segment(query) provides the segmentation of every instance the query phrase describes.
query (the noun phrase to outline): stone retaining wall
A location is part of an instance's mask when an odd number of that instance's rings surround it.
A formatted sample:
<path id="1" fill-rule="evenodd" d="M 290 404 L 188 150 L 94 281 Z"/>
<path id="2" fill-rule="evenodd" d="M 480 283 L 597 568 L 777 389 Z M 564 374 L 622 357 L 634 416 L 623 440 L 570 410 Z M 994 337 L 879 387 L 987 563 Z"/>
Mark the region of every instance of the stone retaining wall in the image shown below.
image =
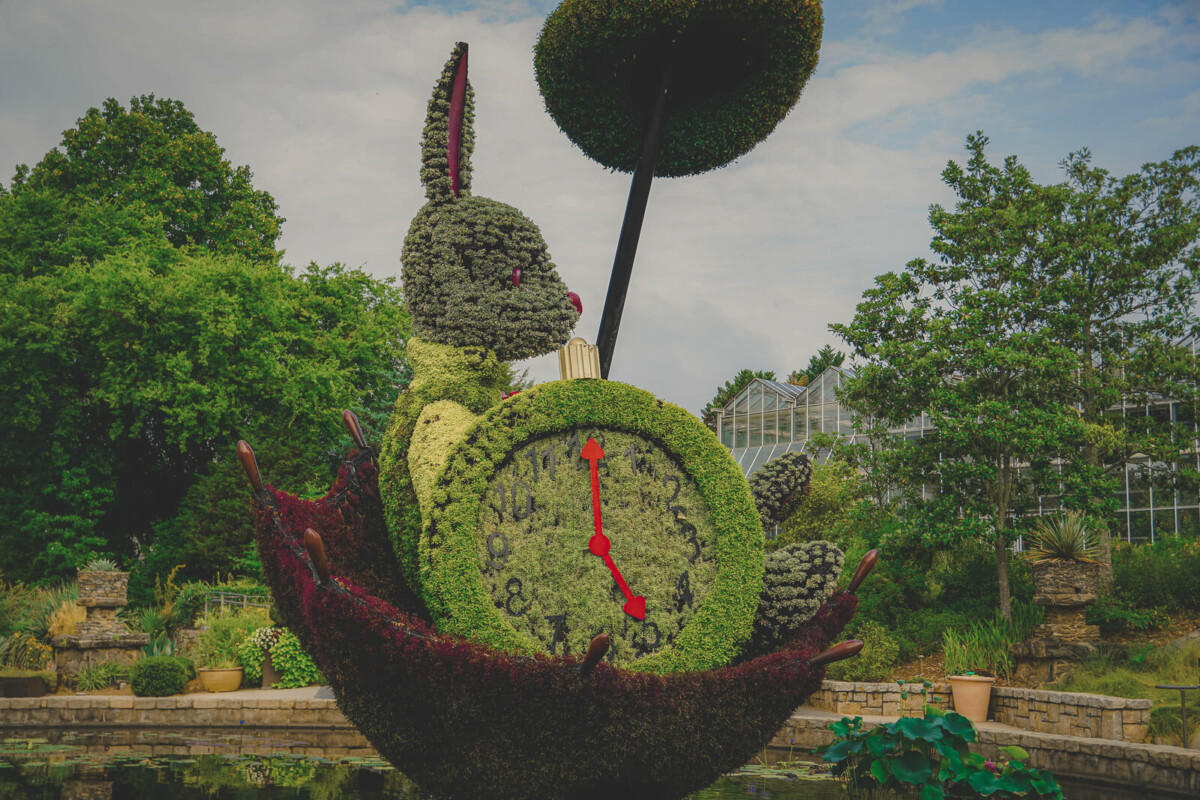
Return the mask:
<path id="1" fill-rule="evenodd" d="M 1146 740 L 1152 700 L 1115 698 L 1096 695 L 1001 687 L 993 687 L 988 719 L 1032 732 L 1129 742 L 1142 742 Z M 811 696 L 809 705 L 849 716 L 885 716 L 920 715 L 925 702 L 946 710 L 953 710 L 954 706 L 949 684 L 934 684 L 924 697 L 908 683 L 909 697 L 903 700 L 898 683 L 862 683 L 824 681 L 820 690 Z"/>
<path id="2" fill-rule="evenodd" d="M 332 699 L 290 699 L 226 698 L 214 693 L 160 698 L 141 698 L 130 696 L 48 696 L 40 698 L 0 698 L 0 727 L 244 727 L 353 729 L 351 725 L 341 713 Z"/>
<path id="3" fill-rule="evenodd" d="M 1200 798 L 1200 751 L 1174 747 L 1071 737 L 1052 734 L 988 728 L 986 724 L 978 728 L 978 741 L 971 749 L 989 758 L 1004 758 L 999 747 L 1017 745 L 1029 752 L 1031 765 L 1040 769 L 1048 769 L 1058 778 L 1072 778 L 1089 782 L 1143 790 L 1147 798 Z M 834 735 L 828 729 L 829 717 L 806 716 L 802 711 L 791 718 L 770 745 L 779 752 L 794 753 L 833 742 Z"/>

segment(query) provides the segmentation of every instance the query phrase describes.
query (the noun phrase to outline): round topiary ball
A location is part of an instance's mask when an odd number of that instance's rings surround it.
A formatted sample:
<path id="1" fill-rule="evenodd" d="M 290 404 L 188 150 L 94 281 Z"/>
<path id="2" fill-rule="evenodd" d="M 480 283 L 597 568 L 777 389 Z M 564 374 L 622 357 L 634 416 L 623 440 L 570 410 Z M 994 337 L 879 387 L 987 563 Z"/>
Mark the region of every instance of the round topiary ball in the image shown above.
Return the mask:
<path id="1" fill-rule="evenodd" d="M 518 360 L 550 352 L 565 343 L 578 316 L 549 256 L 546 244 L 535 224 L 512 206 L 483 197 L 465 196 L 449 203 L 425 205 L 412 221 L 402 252 L 402 276 L 406 305 L 412 317 L 414 332 L 426 340 L 459 347 L 486 345 L 501 360 Z M 519 279 L 514 279 L 514 270 L 520 270 Z"/>
<path id="2" fill-rule="evenodd" d="M 764 529 L 770 530 L 777 525 L 781 525 L 799 506 L 806 494 L 812 474 L 812 466 L 808 457 L 800 452 L 790 451 L 769 461 L 753 473 L 749 481 Z"/>
<path id="3" fill-rule="evenodd" d="M 668 63 L 670 71 L 665 137 L 654 175 L 665 177 L 694 174 L 718 168 L 744 154 L 769 135 L 795 103 L 817 63 L 823 25 L 820 0 L 565 0 L 547 19 L 535 50 L 535 70 L 546 108 L 563 132 L 589 157 L 616 171 L 632 172 L 639 157 L 646 125 Z"/>
<path id="4" fill-rule="evenodd" d="M 753 637 L 746 653 L 753 656 L 769 652 L 788 642 L 807 623 L 813 618 L 823 602 L 835 592 L 845 556 L 836 545 L 826 541 L 790 544 L 766 555 L 763 589 L 755 619 Z"/>

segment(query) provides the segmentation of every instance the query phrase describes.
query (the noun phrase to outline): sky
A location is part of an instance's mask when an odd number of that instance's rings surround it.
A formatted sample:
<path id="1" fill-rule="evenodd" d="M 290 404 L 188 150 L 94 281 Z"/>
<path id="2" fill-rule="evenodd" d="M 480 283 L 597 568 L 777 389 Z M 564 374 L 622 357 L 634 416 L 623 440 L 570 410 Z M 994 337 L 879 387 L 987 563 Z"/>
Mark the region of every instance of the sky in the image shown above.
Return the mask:
<path id="1" fill-rule="evenodd" d="M 1200 141 L 1200 0 L 847 0 L 827 3 L 820 63 L 794 109 L 765 141 L 730 166 L 703 175 L 654 181 L 610 375 L 697 413 L 740 368 L 771 369 L 785 377 L 826 344 L 845 349 L 827 326 L 851 320 L 857 303 L 876 276 L 929 253 L 928 207 L 955 200 L 939 177 L 948 160 L 963 161 L 966 136 L 978 130 L 988 135 L 993 162 L 1015 154 L 1042 184 L 1061 181 L 1059 161 L 1085 147 L 1096 165 L 1122 176 Z M 418 178 L 420 133 L 431 89 L 456 40 L 469 42 L 477 108 L 473 192 L 516 206 L 540 226 L 562 279 L 584 300 L 576 335 L 595 341 L 630 179 L 608 171 L 576 150 L 545 112 L 533 74 L 532 49 L 553 2 L 534 0 L 397 1 L 239 0 L 0 0 L 0 179 L 6 186 L 16 164 L 38 162 L 89 107 L 148 93 L 181 101 L 222 146 L 233 165 L 250 165 L 256 187 L 271 192 L 286 220 L 280 243 L 289 265 L 339 262 L 399 280 L 402 240 L 424 197 Z M 557 358 L 551 354 L 519 364 L 538 382 L 558 378 Z"/>

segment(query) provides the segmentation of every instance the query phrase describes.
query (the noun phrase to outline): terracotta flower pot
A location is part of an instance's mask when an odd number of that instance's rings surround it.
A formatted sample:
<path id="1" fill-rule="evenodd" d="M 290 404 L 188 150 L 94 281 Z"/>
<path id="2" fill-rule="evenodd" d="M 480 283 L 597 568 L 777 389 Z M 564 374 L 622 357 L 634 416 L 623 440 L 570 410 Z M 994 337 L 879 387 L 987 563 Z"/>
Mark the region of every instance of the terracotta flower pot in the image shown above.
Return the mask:
<path id="1" fill-rule="evenodd" d="M 948 676 L 951 686 L 955 711 L 973 722 L 983 722 L 987 720 L 987 715 L 991 689 L 995 678 L 980 676 L 968 675 Z"/>
<path id="2" fill-rule="evenodd" d="M 208 692 L 227 692 L 237 690 L 240 686 L 244 670 L 240 667 L 224 669 L 198 669 L 197 672 L 203 686 Z"/>
<path id="3" fill-rule="evenodd" d="M 270 653 L 265 653 L 262 663 L 262 679 L 261 688 L 266 689 L 273 688 L 273 684 L 278 683 L 282 678 L 281 674 L 274 668 Z"/>

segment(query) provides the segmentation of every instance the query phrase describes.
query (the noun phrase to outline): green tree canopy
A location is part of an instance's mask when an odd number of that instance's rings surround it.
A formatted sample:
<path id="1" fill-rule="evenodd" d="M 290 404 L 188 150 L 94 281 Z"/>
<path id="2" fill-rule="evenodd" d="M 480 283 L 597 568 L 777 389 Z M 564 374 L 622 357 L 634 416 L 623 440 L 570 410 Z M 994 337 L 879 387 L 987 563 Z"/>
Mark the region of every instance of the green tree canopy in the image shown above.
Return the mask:
<path id="1" fill-rule="evenodd" d="M 922 480 L 942 486 L 944 507 L 962 512 L 966 520 L 959 530 L 989 540 L 997 555 L 1002 612 L 1009 614 L 1008 547 L 1017 535 L 1011 520 L 1046 486 L 1037 484 L 1038 475 L 1022 467 L 1047 463 L 1082 437 L 1082 426 L 1067 390 L 1074 365 L 1071 350 L 1054 335 L 1045 318 L 1055 271 L 1042 255 L 1044 247 L 1070 247 L 1072 242 L 1045 242 L 1045 194 L 1013 156 L 997 167 L 986 160 L 984 135 L 968 137 L 969 160 L 965 169 L 951 161 L 942 178 L 959 198 L 953 211 L 934 205 L 930 213 L 936 262 L 920 258 L 910 261 L 902 272 L 881 275 L 867 292 L 850 324 L 830 326 L 850 345 L 860 366 L 856 378 L 843 386 L 846 399 L 857 412 L 895 426 L 927 410 L 938 434 L 918 441 L 910 450 L 912 471 Z"/>
<path id="2" fill-rule="evenodd" d="M 277 259 L 276 243 L 283 220 L 270 193 L 253 188 L 249 167 L 232 167 L 213 134 L 201 129 L 181 102 L 147 95 L 131 99 L 128 110 L 111 97 L 99 109 L 92 108 L 64 133 L 61 143 L 32 168 L 18 166 L 9 191 L 0 195 L 0 269 L 24 276 L 66 266 L 77 258 L 93 261 L 116 251 L 121 244 L 160 231 L 173 246 L 195 245 L 221 255 L 237 254 L 250 261 Z"/>
<path id="3" fill-rule="evenodd" d="M 22 279 L 8 274 L 0 305 L 0 399 L 11 411 L 0 423 L 0 514 L 11 522 L 0 533 L 12 577 L 35 578 L 66 572 L 96 550 L 131 555 L 135 545 L 152 542 L 154 525 L 173 515 L 197 476 L 232 454 L 236 439 L 276 439 L 307 460 L 310 473 L 328 470 L 328 460 L 313 455 L 341 449 L 340 409 L 359 408 L 366 423 L 382 421 L 404 379 L 403 341 L 409 326 L 396 288 L 356 270 L 312 265 L 298 276 L 271 261 L 252 262 L 192 249 L 176 249 L 160 239 L 147 241 L 92 264 L 79 261 L 55 274 Z"/>
<path id="4" fill-rule="evenodd" d="M 800 386 L 806 386 L 814 380 L 823 372 L 831 366 L 839 367 L 845 362 L 846 354 L 840 351 L 835 351 L 831 345 L 826 345 L 810 358 L 808 366 L 802 371 L 798 370 L 794 371 L 789 375 L 788 382 Z"/>

